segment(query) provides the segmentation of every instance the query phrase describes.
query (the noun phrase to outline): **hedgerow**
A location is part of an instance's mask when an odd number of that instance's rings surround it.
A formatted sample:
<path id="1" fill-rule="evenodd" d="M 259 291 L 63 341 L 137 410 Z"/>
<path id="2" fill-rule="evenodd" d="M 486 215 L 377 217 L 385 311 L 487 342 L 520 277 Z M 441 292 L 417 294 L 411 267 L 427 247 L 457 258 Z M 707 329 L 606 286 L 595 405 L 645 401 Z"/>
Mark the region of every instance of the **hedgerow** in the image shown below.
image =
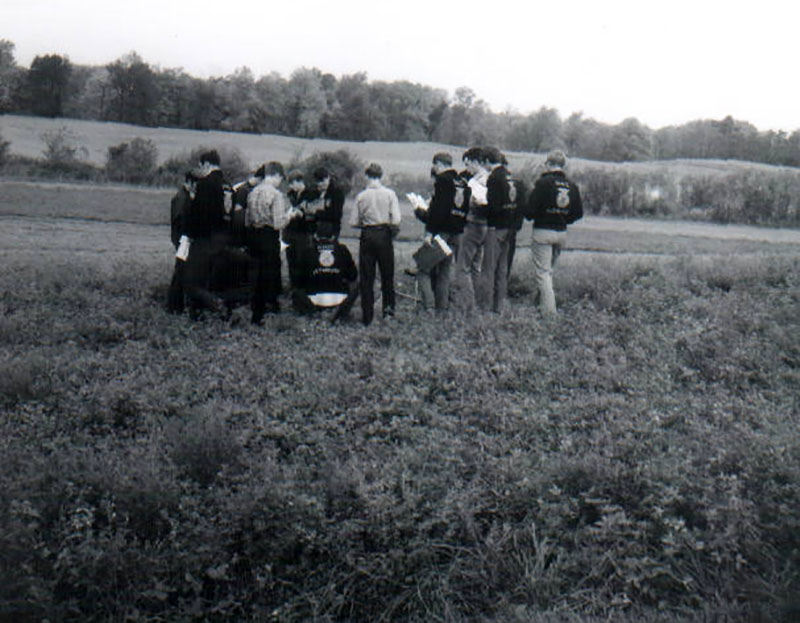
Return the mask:
<path id="1" fill-rule="evenodd" d="M 18 261 L 3 274 L 0 324 L 3 412 L 0 429 L 0 615 L 7 620 L 92 621 L 606 621 L 794 621 L 800 584 L 800 452 L 795 441 L 800 355 L 798 259 L 790 256 L 745 256 L 712 262 L 704 258 L 564 259 L 555 276 L 562 320 L 539 319 L 529 294 L 514 298 L 508 315 L 431 320 L 401 306 L 393 324 L 332 326 L 285 314 L 269 319 L 265 329 L 251 328 L 239 309 L 232 324 L 210 319 L 200 325 L 165 314 L 156 296 L 170 275 L 159 259 L 131 257 L 123 270 L 85 260 L 46 268 Z M 519 291 L 531 291 L 530 275 L 519 273 Z"/>

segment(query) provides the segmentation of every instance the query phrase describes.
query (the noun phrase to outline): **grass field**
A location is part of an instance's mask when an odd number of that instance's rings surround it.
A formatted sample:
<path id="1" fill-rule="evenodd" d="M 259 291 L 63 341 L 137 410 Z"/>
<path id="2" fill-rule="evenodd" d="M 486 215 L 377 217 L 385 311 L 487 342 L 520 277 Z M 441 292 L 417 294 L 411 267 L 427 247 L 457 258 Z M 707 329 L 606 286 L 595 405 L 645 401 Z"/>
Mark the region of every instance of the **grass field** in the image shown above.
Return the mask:
<path id="1" fill-rule="evenodd" d="M 570 247 L 556 270 L 559 321 L 537 317 L 524 247 L 515 267 L 509 313 L 435 319 L 419 315 L 405 298 L 393 323 L 334 326 L 284 313 L 253 329 L 241 308 L 230 322 L 169 316 L 162 309 L 173 260 L 165 219 L 167 191 L 3 183 L 0 213 L 0 495 L 0 621 L 481 622 L 485 623 L 716 622 L 794 622 L 800 614 L 800 449 L 797 435 L 800 377 L 800 246 L 793 232 L 592 218 L 570 230 Z M 397 251 L 400 269 L 409 264 L 417 233 L 408 219 Z M 399 288 L 411 293 L 412 283 L 398 274 Z"/>

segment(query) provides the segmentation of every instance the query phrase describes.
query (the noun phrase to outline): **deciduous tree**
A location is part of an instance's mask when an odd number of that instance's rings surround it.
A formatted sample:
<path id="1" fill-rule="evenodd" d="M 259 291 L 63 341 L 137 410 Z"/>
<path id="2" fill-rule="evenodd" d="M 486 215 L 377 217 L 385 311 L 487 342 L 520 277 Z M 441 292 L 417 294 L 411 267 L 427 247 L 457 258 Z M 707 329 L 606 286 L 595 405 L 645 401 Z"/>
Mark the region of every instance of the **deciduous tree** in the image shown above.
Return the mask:
<path id="1" fill-rule="evenodd" d="M 68 58 L 53 54 L 42 56 L 37 56 L 33 61 L 26 77 L 26 86 L 28 106 L 31 113 L 38 116 L 55 117 L 62 116 L 64 103 L 72 70 L 72 66 Z"/>

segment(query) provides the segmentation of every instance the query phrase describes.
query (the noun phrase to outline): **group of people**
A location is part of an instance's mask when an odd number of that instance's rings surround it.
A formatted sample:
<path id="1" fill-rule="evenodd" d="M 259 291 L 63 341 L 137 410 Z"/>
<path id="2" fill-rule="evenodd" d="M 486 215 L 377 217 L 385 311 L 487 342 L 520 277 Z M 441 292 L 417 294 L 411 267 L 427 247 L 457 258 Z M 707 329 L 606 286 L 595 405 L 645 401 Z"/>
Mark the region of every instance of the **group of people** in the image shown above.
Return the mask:
<path id="1" fill-rule="evenodd" d="M 261 324 L 266 314 L 279 312 L 282 292 L 281 251 L 285 247 L 292 308 L 305 315 L 333 308 L 332 321 L 346 320 L 357 299 L 361 299 L 362 322 L 368 326 L 374 319 L 376 275 L 380 275 L 382 316 L 393 317 L 396 304 L 394 242 L 402 219 L 397 194 L 382 183 L 383 170 L 374 162 L 365 169 L 367 185 L 356 197 L 348 224 L 361 231 L 357 267 L 347 246 L 339 241 L 345 201 L 344 192 L 324 166 L 314 170 L 308 184 L 302 171 L 286 171 L 279 161 L 260 166 L 248 179 L 230 187 L 224 179 L 216 150 L 201 154 L 198 167 L 189 173 L 172 201 L 172 240 L 177 252 L 167 303 L 170 312 L 182 313 L 186 304 L 192 318 L 199 318 L 205 309 L 228 317 L 235 303 L 249 301 L 252 323 Z M 552 284 L 552 268 L 564 243 L 567 226 L 583 215 L 579 189 L 564 173 L 566 158 L 561 150 L 548 153 L 544 171 L 529 194 L 523 183 L 512 176 L 505 156 L 495 147 L 471 147 L 461 156 L 465 169 L 458 173 L 448 152 L 434 154 L 431 172 L 434 186 L 429 200 L 417 196 L 413 212 L 425 225 L 425 239 L 415 255 L 421 309 L 442 312 L 454 307 L 469 313 L 476 309 L 502 312 L 507 303 L 507 282 L 516 246 L 516 236 L 526 218 L 533 221 L 533 261 L 542 312 L 549 314 L 557 312 Z"/>
<path id="2" fill-rule="evenodd" d="M 532 254 L 540 308 L 545 315 L 557 313 L 552 281 L 552 269 L 565 243 L 567 226 L 582 217 L 583 211 L 579 187 L 565 175 L 566 157 L 562 151 L 554 150 L 547 155 L 544 172 L 536 181 L 530 194 L 523 182 L 513 177 L 504 154 L 494 147 L 472 147 L 461 155 L 465 170 L 457 172 L 448 153 L 434 154 L 432 172 L 434 187 L 430 201 L 415 208 L 415 215 L 427 225 L 424 244 L 440 246 L 450 252 L 431 265 L 418 262 L 418 277 L 423 307 L 446 311 L 451 304 L 468 312 L 477 308 L 501 313 L 507 304 L 507 284 L 515 253 L 517 234 L 526 219 L 533 221 Z"/>

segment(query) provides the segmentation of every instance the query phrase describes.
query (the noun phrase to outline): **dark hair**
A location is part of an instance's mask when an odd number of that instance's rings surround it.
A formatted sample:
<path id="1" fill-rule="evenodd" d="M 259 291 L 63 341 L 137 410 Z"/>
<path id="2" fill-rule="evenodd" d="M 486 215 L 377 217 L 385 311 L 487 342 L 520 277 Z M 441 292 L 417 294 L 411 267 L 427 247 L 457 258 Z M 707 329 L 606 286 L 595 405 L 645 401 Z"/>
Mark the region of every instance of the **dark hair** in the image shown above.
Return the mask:
<path id="1" fill-rule="evenodd" d="M 372 163 L 365 169 L 365 175 L 370 178 L 374 179 L 378 179 L 382 177 L 383 171 L 380 165 L 376 163 Z"/>
<path id="2" fill-rule="evenodd" d="M 560 167 L 564 167 L 566 164 L 566 156 L 562 150 L 557 149 L 550 151 L 547 155 L 546 160 L 546 164 L 555 166 Z"/>
<path id="3" fill-rule="evenodd" d="M 485 162 L 492 164 L 498 164 L 504 162 L 505 158 L 501 151 L 496 147 L 493 146 L 483 147 L 483 153 Z"/>
<path id="4" fill-rule="evenodd" d="M 319 182 L 331 176 L 331 175 L 328 169 L 324 167 L 317 167 L 313 172 L 313 179 L 317 182 Z"/>
<path id="5" fill-rule="evenodd" d="M 199 156 L 199 163 L 207 163 L 219 166 L 220 164 L 220 158 L 219 153 L 215 150 L 211 150 L 203 153 Z"/>
<path id="6" fill-rule="evenodd" d="M 314 233 L 316 238 L 321 239 L 327 239 L 334 238 L 336 233 L 335 223 L 328 221 L 318 221 L 316 224 L 315 231 Z"/>
<path id="7" fill-rule="evenodd" d="M 435 165 L 437 162 L 448 166 L 452 166 L 453 162 L 452 156 L 448 153 L 444 152 L 439 152 L 434 155 L 432 161 Z"/>
<path id="8" fill-rule="evenodd" d="M 462 156 L 462 160 L 466 160 L 468 159 L 473 161 L 482 163 L 485 162 L 485 154 L 483 148 L 479 147 L 471 147 L 464 152 Z"/>
<path id="9" fill-rule="evenodd" d="M 266 175 L 265 169 L 265 165 L 262 164 L 254 173 L 253 175 L 256 177 L 263 179 Z"/>
<path id="10" fill-rule="evenodd" d="M 287 175 L 287 182 L 291 183 L 295 181 L 304 181 L 304 175 L 302 171 L 298 169 L 292 169 Z"/>
<path id="11" fill-rule="evenodd" d="M 196 178 L 195 174 L 190 171 L 189 171 L 185 173 L 184 179 L 184 183 L 195 183 L 197 180 L 197 176 Z"/>
<path id="12" fill-rule="evenodd" d="M 268 176 L 278 175 L 282 178 L 285 178 L 285 172 L 281 162 L 273 161 L 268 163 L 265 167 L 265 177 Z"/>

